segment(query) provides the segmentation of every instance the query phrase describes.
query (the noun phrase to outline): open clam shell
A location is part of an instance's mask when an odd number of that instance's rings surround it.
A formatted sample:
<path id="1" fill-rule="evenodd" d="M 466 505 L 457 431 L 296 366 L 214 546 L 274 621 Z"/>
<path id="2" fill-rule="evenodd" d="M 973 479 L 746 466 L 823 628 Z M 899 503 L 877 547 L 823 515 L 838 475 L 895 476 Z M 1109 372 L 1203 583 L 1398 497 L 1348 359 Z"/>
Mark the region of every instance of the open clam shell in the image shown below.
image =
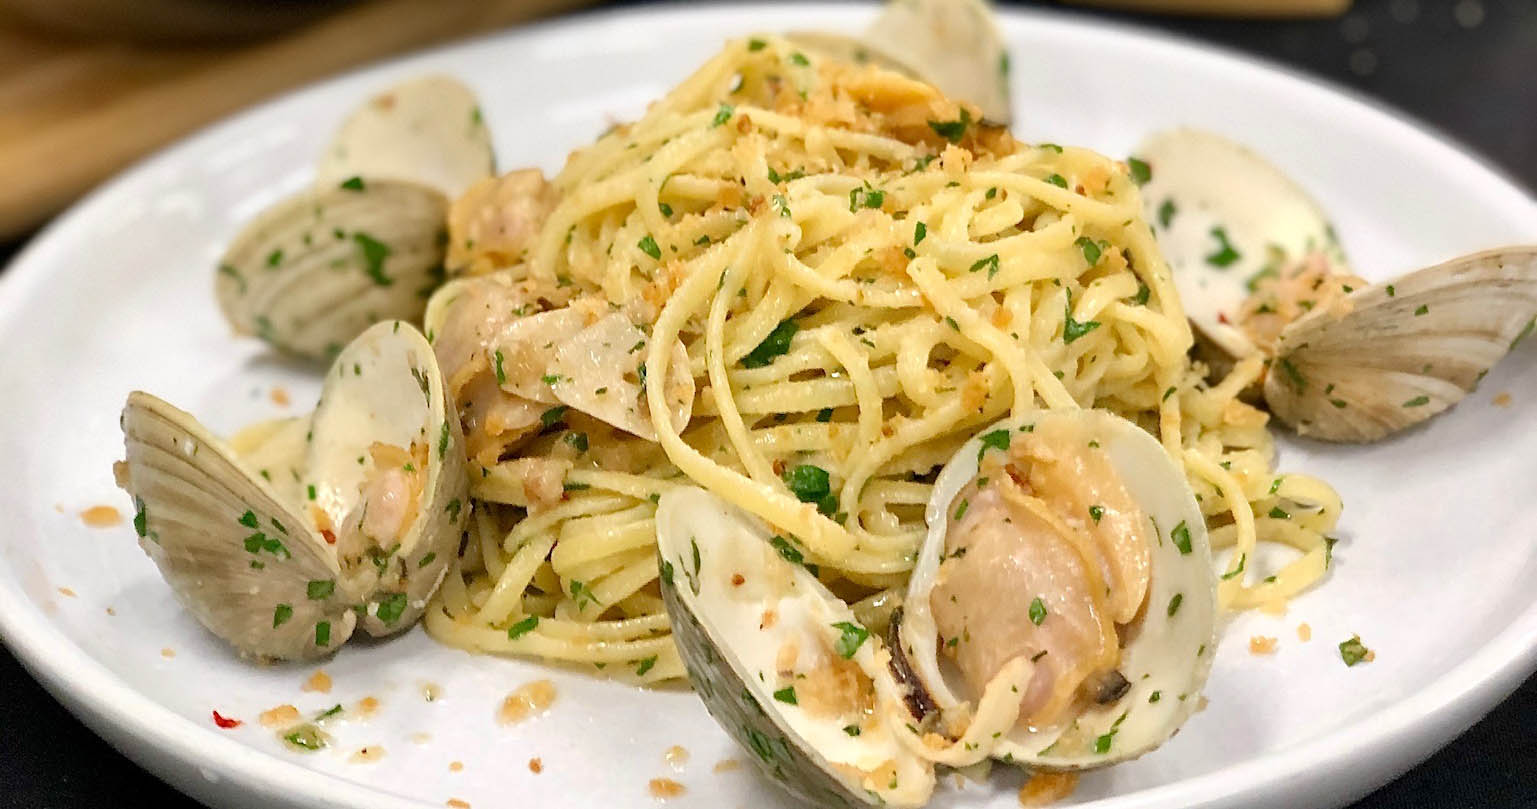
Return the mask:
<path id="1" fill-rule="evenodd" d="M 1236 326 L 1241 307 L 1261 275 L 1320 251 L 1343 273 L 1346 261 L 1325 211 L 1301 187 L 1274 166 L 1245 147 L 1215 133 L 1189 128 L 1179 128 L 1152 133 L 1138 147 L 1135 154 L 1149 166 L 1150 177 L 1140 190 L 1145 216 L 1154 227 L 1160 249 L 1170 266 L 1187 316 L 1203 334 L 1236 359 L 1260 352 L 1252 339 Z"/>
<path id="2" fill-rule="evenodd" d="M 283 351 L 314 359 L 330 359 L 349 341 L 373 323 L 389 319 L 418 320 L 429 296 L 443 278 L 447 199 L 437 190 L 407 181 L 361 180 L 304 191 L 274 206 L 244 228 L 222 257 L 215 288 L 220 307 L 238 334 L 255 334 Z"/>
<path id="3" fill-rule="evenodd" d="M 135 509 L 134 525 L 142 549 L 153 560 L 183 606 L 204 626 L 246 655 L 264 659 L 305 659 L 328 655 L 351 635 L 357 619 L 335 584 L 341 573 L 334 551 L 267 482 L 252 474 L 228 448 L 190 415 L 147 393 L 131 393 L 121 416 L 127 459 L 117 470 L 119 484 L 132 495 Z"/>
<path id="4" fill-rule="evenodd" d="M 328 376 L 317 412 L 310 420 L 273 422 L 242 432 L 227 445 L 186 413 L 146 393 L 131 393 L 122 415 L 127 457 L 116 469 L 119 484 L 133 497 L 139 542 L 183 604 L 203 625 L 246 655 L 267 659 L 302 659 L 328 655 L 348 639 L 359 622 L 372 634 L 388 634 L 410 625 L 438 584 L 458 546 L 460 521 L 468 515 L 468 489 L 457 422 L 448 418 L 443 384 L 431 348 L 411 326 L 397 322 L 377 324 L 346 349 Z M 302 491 L 275 485 L 270 466 L 280 463 L 306 482 Z"/>
<path id="5" fill-rule="evenodd" d="M 870 63 L 893 69 L 934 85 L 947 96 L 977 105 L 987 122 L 1006 126 L 1012 119 L 1012 106 L 1009 89 L 1009 54 L 989 6 L 981 0 L 892 0 L 864 33 L 856 38 L 829 32 L 793 32 L 786 37 L 804 47 L 844 61 Z"/>
<path id="6" fill-rule="evenodd" d="M 1286 326 L 1277 344 L 1277 355 L 1263 385 L 1266 403 L 1275 415 L 1304 435 L 1339 442 L 1372 442 L 1440 413 L 1461 400 L 1531 327 L 1537 314 L 1537 246 L 1486 251 L 1411 273 L 1392 282 L 1352 291 L 1339 306 L 1316 309 Z"/>
<path id="7" fill-rule="evenodd" d="M 801 563 L 790 539 L 770 536 L 760 521 L 702 489 L 684 486 L 662 495 L 656 517 L 662 591 L 677 644 L 692 683 L 708 709 L 764 777 L 810 805 L 842 807 L 889 806 L 917 807 L 927 802 L 934 785 L 932 765 L 909 751 L 899 735 L 911 733 L 899 721 L 901 688 L 891 677 L 888 654 L 880 640 L 859 624 L 849 607 L 826 590 Z"/>
<path id="8" fill-rule="evenodd" d="M 408 79 L 370 98 L 350 114 L 324 152 L 317 169 L 317 186 L 337 185 L 355 177 L 370 180 L 401 180 L 434 187 L 450 198 L 456 198 L 475 183 L 495 174 L 495 160 L 491 137 L 474 92 L 460 80 L 440 74 Z"/>
<path id="9" fill-rule="evenodd" d="M 961 667 L 966 659 L 1028 658 L 1036 668 L 1014 709 L 1026 708 L 1042 686 L 1071 697 L 1049 722 L 1032 725 L 1034 715 L 1015 717 L 991 751 L 994 757 L 1039 769 L 1072 770 L 1096 768 L 1137 757 L 1166 741 L 1195 710 L 1213 657 L 1216 602 L 1205 523 L 1181 470 L 1153 437 L 1128 421 L 1101 411 L 1048 411 L 998 423 L 962 446 L 937 478 L 927 512 L 929 530 L 913 571 L 897 634 L 902 658 L 933 709 L 920 719 L 942 729 L 975 713 L 979 698 Z M 1029 481 L 1021 489 L 1037 498 L 1056 534 L 1028 536 L 1020 510 L 991 510 L 986 487 L 1013 485 L 1007 479 Z M 1110 653 L 1086 668 L 1078 656 L 1091 611 L 1075 599 L 1094 592 L 1095 581 L 1106 587 L 1098 621 L 1113 622 Z M 1080 471 L 1077 481 L 1092 488 L 1052 492 L 1024 464 L 1060 464 Z M 964 628 L 940 637 L 957 613 L 965 616 Z M 1135 566 L 1109 559 L 1110 551 L 1141 559 Z M 1122 572 L 1143 570 L 1139 588 Z M 971 603 L 951 598 L 959 590 Z M 1119 595 L 1134 594 L 1118 607 Z"/>
<path id="10" fill-rule="evenodd" d="M 362 627 L 372 635 L 386 635 L 412 625 L 453 560 L 470 507 L 463 438 L 431 346 L 417 330 L 397 321 L 371 326 L 337 357 L 313 417 L 308 467 L 315 486 L 314 506 L 334 527 L 344 583 L 363 608 Z"/>

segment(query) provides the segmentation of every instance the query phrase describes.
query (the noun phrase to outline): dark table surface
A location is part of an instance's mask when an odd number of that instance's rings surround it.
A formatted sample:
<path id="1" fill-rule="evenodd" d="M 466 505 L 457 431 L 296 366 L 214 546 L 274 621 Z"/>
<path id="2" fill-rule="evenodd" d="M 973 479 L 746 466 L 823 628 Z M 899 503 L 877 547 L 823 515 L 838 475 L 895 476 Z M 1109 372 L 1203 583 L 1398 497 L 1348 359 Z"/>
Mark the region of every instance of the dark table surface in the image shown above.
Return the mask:
<path id="1" fill-rule="evenodd" d="M 1358 0 L 1350 14 L 1336 20 L 1284 22 L 1197 20 L 1083 11 L 1084 16 L 1131 21 L 1256 54 L 1355 89 L 1401 109 L 1461 141 L 1528 188 L 1537 187 L 1537 0 Z M 137 767 L 87 730 L 35 683 L 8 651 L 0 651 L 0 800 L 0 805 L 44 809 L 153 806 L 162 809 L 197 806 Z M 1427 761 L 1359 803 L 1354 809 L 1486 807 L 1537 807 L 1537 678 L 1533 678 L 1477 725 Z M 0 264 L 22 246 L 0 243 Z"/>

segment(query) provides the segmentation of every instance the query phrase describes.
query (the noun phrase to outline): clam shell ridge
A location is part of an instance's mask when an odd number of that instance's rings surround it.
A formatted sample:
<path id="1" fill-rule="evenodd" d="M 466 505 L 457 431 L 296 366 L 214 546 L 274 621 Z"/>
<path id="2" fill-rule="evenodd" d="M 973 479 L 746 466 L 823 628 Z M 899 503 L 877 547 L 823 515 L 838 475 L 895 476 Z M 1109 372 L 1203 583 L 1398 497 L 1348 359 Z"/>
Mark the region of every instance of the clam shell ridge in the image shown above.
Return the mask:
<path id="1" fill-rule="evenodd" d="M 221 309 L 237 333 L 258 336 L 282 351 L 311 359 L 328 360 L 369 325 L 388 319 L 419 321 L 429 296 L 442 280 L 448 200 L 437 190 L 405 181 L 360 181 L 356 183 L 306 190 L 271 207 L 240 231 L 220 261 L 215 291 Z"/>
<path id="2" fill-rule="evenodd" d="M 185 608 L 208 629 L 234 646 L 242 655 L 263 659 L 311 659 L 329 655 L 352 634 L 356 619 L 335 583 L 341 574 L 334 552 L 279 496 L 267 482 L 252 474 L 225 445 L 190 415 L 149 394 L 136 391 L 129 396 L 121 417 L 127 459 L 118 469 L 119 484 L 133 497 L 137 539 Z"/>
<path id="3" fill-rule="evenodd" d="M 1350 293 L 1341 307 L 1314 310 L 1284 328 L 1264 386 L 1265 401 L 1276 416 L 1303 435 L 1338 442 L 1370 442 L 1441 413 L 1472 391 L 1482 376 L 1530 330 L 1537 313 L 1537 245 L 1492 250 L 1460 258 Z"/>

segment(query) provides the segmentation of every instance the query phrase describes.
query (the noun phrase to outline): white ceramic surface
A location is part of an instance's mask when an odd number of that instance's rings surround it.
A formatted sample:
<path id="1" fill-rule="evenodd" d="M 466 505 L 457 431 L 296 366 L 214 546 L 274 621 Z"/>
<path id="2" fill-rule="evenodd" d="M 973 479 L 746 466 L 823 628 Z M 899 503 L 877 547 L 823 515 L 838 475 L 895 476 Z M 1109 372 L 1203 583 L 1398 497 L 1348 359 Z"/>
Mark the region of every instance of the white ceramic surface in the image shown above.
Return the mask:
<path id="1" fill-rule="evenodd" d="M 0 496 L 0 626 L 8 643 L 55 694 L 112 743 L 174 784 L 219 807 L 440 807 L 452 796 L 478 807 L 517 805 L 651 806 L 647 780 L 670 776 L 687 788 L 669 807 L 768 806 L 784 802 L 746 769 L 716 774 L 715 762 L 739 755 L 687 691 L 652 693 L 523 661 L 478 657 L 438 646 L 419 629 L 386 644 L 351 644 L 324 667 L 336 681 L 329 696 L 299 691 L 311 668 L 240 663 L 182 612 L 134 542 L 131 527 L 86 528 L 76 512 L 103 502 L 129 511 L 109 472 L 122 450 L 116 419 L 126 391 L 141 387 L 185 406 L 219 430 L 307 407 L 318 389 L 314 375 L 230 336 L 212 302 L 213 262 L 240 224 L 270 202 L 304 185 L 325 139 L 351 104 L 398 78 L 438 69 L 461 76 L 480 92 L 504 168 L 532 163 L 549 170 L 616 119 L 632 117 L 735 34 L 809 26 L 854 31 L 873 13 L 868 6 L 795 5 L 652 9 L 582 17 L 480 39 L 347 75 L 249 111 L 178 144 L 108 184 L 54 223 L 0 279 L 0 376 L 8 388 L 0 449 L 12 466 Z M 1169 745 L 1142 760 L 1085 777 L 1074 799 L 1105 807 L 1319 807 L 1343 804 L 1406 768 L 1474 721 L 1537 666 L 1537 562 L 1530 497 L 1537 481 L 1537 340 L 1500 365 L 1462 406 L 1425 427 L 1371 448 L 1336 448 L 1284 440 L 1282 469 L 1308 469 L 1334 481 L 1347 502 L 1334 574 L 1281 617 L 1249 614 L 1226 625 L 1208 693 L 1210 704 Z M 1455 147 L 1384 111 L 1251 61 L 1130 30 L 1042 14 L 1007 13 L 1002 26 L 1012 46 L 1018 135 L 1123 153 L 1147 130 L 1188 123 L 1227 133 L 1275 160 L 1331 209 L 1357 269 L 1375 279 L 1490 244 L 1537 240 L 1537 203 Z M 334 749 L 309 756 L 287 752 L 255 717 L 282 702 L 310 711 L 372 695 L 382 702 L 374 719 L 342 725 Z M 520 683 L 550 677 L 560 693 L 549 714 L 506 728 L 493 719 L 501 698 Z M 942 788 L 936 806 L 1014 806 L 1019 775 L 1000 769 L 989 783 Z M 1356 632 L 1378 653 L 1374 663 L 1346 669 L 1335 645 Z M 1246 651 L 1251 634 L 1279 637 L 1279 653 L 1261 658 Z M 386 748 L 379 764 L 349 764 L 347 754 L 365 743 Z M 679 770 L 662 760 L 671 744 L 692 754 Z M 246 721 L 235 730 L 214 727 L 212 709 Z M 279 408 L 268 396 L 273 385 L 286 387 L 296 404 Z M 443 697 L 429 704 L 419 694 L 423 681 L 441 685 Z M 1299 642 L 1298 623 L 1310 623 L 1314 640 Z M 1490 404 L 1498 392 L 1513 394 L 1509 408 Z"/>

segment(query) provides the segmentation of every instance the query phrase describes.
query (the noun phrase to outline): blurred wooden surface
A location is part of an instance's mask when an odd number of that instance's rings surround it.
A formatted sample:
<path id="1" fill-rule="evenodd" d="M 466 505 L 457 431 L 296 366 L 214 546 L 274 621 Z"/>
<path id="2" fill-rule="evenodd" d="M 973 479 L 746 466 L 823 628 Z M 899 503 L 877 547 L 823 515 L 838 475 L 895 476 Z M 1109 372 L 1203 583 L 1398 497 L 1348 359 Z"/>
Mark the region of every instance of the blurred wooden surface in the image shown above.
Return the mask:
<path id="1" fill-rule="evenodd" d="M 101 41 L 68 41 L 24 25 L 15 16 L 0 16 L 0 178 L 0 238 L 16 235 L 38 224 L 126 164 L 174 138 L 285 89 L 378 58 L 584 5 L 582 0 L 379 0 L 349 6 L 290 32 L 249 44 L 170 48 Z"/>

